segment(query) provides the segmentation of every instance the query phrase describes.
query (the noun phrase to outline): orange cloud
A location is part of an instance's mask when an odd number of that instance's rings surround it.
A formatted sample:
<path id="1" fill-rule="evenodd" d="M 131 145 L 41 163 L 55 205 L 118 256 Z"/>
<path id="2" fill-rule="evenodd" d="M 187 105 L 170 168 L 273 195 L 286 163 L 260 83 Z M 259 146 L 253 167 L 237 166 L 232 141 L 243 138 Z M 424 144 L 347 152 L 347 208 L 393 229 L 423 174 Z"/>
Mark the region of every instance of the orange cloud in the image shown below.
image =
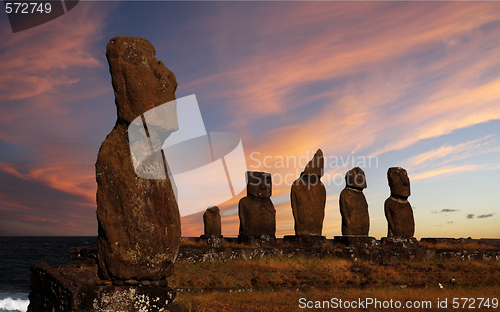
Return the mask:
<path id="1" fill-rule="evenodd" d="M 58 86 L 67 86 L 78 82 L 80 78 L 72 72 L 77 68 L 94 67 L 102 65 L 94 56 L 93 46 L 101 37 L 101 33 L 110 7 L 97 4 L 86 3 L 79 6 L 77 10 L 73 10 L 51 22 L 14 34 L 6 28 L 0 39 L 0 43 L 4 49 L 0 59 L 3 65 L 0 71 L 0 88 L 3 92 L 0 96 L 0 100 L 11 100 L 27 98 L 44 93 L 51 90 L 55 90 Z"/>

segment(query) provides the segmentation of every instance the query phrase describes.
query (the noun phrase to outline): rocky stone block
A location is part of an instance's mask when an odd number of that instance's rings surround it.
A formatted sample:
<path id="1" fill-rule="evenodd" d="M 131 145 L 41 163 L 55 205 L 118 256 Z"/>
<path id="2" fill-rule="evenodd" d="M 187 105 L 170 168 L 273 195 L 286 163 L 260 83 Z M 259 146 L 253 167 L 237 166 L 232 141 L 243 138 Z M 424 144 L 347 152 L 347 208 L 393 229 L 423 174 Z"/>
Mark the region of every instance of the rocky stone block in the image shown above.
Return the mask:
<path id="1" fill-rule="evenodd" d="M 364 236 L 348 235 L 345 235 L 341 236 L 334 236 L 334 243 L 337 244 L 341 244 L 349 247 L 364 248 L 370 248 L 375 247 L 377 242 L 375 238 L 374 237 Z"/>

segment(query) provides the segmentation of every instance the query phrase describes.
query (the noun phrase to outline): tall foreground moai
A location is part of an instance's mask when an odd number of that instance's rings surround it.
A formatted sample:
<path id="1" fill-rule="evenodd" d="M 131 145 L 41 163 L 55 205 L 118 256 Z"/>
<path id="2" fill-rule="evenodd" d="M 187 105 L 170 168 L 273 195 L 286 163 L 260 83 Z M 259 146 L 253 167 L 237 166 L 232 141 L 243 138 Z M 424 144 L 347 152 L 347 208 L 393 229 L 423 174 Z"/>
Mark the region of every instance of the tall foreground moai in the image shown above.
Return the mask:
<path id="1" fill-rule="evenodd" d="M 249 238 L 267 236 L 271 239 L 275 239 L 276 225 L 276 211 L 270 198 L 272 194 L 272 182 L 270 173 L 252 171 L 247 171 L 247 195 L 240 200 L 238 206 L 238 210 L 240 222 L 239 235 L 240 239 L 245 241 Z"/>
<path id="2" fill-rule="evenodd" d="M 341 192 L 339 200 L 340 211 L 342 218 L 342 235 L 354 235 L 367 236 L 369 232 L 370 222 L 368 208 L 368 204 L 362 190 L 367 187 L 366 179 L 363 169 L 356 167 L 347 172 L 345 176 L 346 186 Z"/>
<path id="3" fill-rule="evenodd" d="M 174 74 L 161 62 L 157 60 L 154 47 L 145 39 L 130 37 L 115 37 L 108 42 L 106 54 L 109 64 L 117 111 L 117 122 L 102 144 L 96 161 L 98 238 L 98 274 L 101 279 L 112 280 L 158 280 L 166 278 L 172 274 L 180 242 L 180 216 L 171 180 L 167 171 L 167 165 L 161 149 L 140 163 L 143 173 L 155 173 L 163 178 L 156 179 L 139 177 L 135 167 L 130 144 L 147 147 L 145 153 L 149 151 L 149 142 L 154 141 L 163 142 L 172 132 L 178 129 L 176 109 L 176 105 L 167 105 L 160 116 L 153 116 L 155 120 L 151 120 L 152 116 L 144 114 L 150 110 L 175 99 L 175 92 L 177 84 Z M 132 142 L 129 137 L 129 126 L 138 117 L 151 122 L 147 139 Z"/>
<path id="4" fill-rule="evenodd" d="M 291 189 L 291 201 L 292 211 L 295 222 L 295 232 L 296 236 L 302 236 L 306 235 L 317 236 L 322 236 L 323 223 L 325 214 L 326 196 L 326 189 L 320 179 L 324 173 L 324 160 L 322 150 L 319 148 L 313 157 L 306 166 L 298 179 L 293 182 Z"/>
<path id="5" fill-rule="evenodd" d="M 392 167 L 388 169 L 387 176 L 391 194 L 389 198 L 385 202 L 385 213 L 388 223 L 388 237 L 394 236 L 399 237 L 414 237 L 415 226 L 413 212 L 412 208 L 407 199 L 410 195 L 410 182 L 406 170 L 400 167 Z"/>

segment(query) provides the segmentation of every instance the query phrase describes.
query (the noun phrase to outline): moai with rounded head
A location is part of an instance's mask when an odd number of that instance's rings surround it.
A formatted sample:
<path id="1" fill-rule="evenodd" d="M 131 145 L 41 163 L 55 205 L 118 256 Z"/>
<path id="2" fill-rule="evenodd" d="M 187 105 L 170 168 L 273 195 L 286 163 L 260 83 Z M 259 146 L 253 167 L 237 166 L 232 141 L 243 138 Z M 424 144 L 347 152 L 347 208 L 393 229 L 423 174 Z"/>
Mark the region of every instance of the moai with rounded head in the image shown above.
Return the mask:
<path id="1" fill-rule="evenodd" d="M 291 201 L 292 211 L 295 222 L 295 234 L 298 236 L 309 235 L 322 236 L 323 223 L 325 214 L 326 196 L 326 189 L 320 179 L 324 173 L 324 160 L 322 150 L 319 148 L 313 157 L 306 166 L 298 179 L 293 182 L 291 189 Z"/>
<path id="2" fill-rule="evenodd" d="M 247 171 L 247 195 L 239 201 L 238 208 L 239 217 L 240 221 L 239 234 L 247 237 L 266 235 L 273 237 L 275 236 L 276 228 L 276 211 L 270 198 L 272 194 L 272 186 L 271 175 L 265 172 Z"/>
<path id="3" fill-rule="evenodd" d="M 107 135 L 100 148 L 95 166 L 97 186 L 98 256 L 98 275 L 103 280 L 137 280 L 156 281 L 163 280 L 172 274 L 180 243 L 181 235 L 180 215 L 176 199 L 174 180 L 170 178 L 168 167 L 161 149 L 161 143 L 156 151 L 136 165 L 136 155 L 148 155 L 156 142 L 164 142 L 168 136 L 179 128 L 175 103 L 175 92 L 177 85 L 175 76 L 161 61 L 157 60 L 154 47 L 146 39 L 130 37 L 115 37 L 109 41 L 106 51 L 114 92 L 117 111 L 117 119 L 113 130 Z M 129 135 L 135 127 L 135 120 L 141 120 L 141 130 L 148 122 L 149 134 L 132 142 Z M 147 176 L 145 172 L 155 172 L 154 176 Z"/>
<path id="4" fill-rule="evenodd" d="M 388 237 L 394 236 L 401 237 L 414 237 L 415 226 L 413 212 L 412 208 L 407 199 L 410 195 L 410 182 L 406 170 L 400 167 L 392 167 L 388 169 L 387 176 L 391 194 L 389 198 L 385 202 L 385 213 L 388 224 Z"/>
<path id="5" fill-rule="evenodd" d="M 341 192 L 339 200 L 340 211 L 342 218 L 342 235 L 354 235 L 367 236 L 369 232 L 370 222 L 368 208 L 368 204 L 362 190 L 367 187 L 366 179 L 363 169 L 356 167 L 347 172 L 345 176 L 346 186 Z"/>
<path id="6" fill-rule="evenodd" d="M 218 207 L 217 206 L 213 206 L 208 208 L 207 209 L 203 215 L 204 227 L 204 237 L 221 237 L 221 222 L 220 211 Z"/>

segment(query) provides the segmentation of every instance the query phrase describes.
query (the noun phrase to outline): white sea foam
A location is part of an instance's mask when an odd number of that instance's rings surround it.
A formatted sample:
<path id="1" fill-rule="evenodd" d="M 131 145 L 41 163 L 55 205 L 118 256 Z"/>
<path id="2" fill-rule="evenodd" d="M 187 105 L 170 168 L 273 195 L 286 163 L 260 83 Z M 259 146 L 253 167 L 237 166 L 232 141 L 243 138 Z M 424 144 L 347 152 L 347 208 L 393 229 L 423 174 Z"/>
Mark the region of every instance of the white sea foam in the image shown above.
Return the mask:
<path id="1" fill-rule="evenodd" d="M 4 299 L 0 299 L 0 311 L 19 311 L 26 312 L 29 304 L 29 300 L 17 299 L 13 299 L 10 297 Z"/>

